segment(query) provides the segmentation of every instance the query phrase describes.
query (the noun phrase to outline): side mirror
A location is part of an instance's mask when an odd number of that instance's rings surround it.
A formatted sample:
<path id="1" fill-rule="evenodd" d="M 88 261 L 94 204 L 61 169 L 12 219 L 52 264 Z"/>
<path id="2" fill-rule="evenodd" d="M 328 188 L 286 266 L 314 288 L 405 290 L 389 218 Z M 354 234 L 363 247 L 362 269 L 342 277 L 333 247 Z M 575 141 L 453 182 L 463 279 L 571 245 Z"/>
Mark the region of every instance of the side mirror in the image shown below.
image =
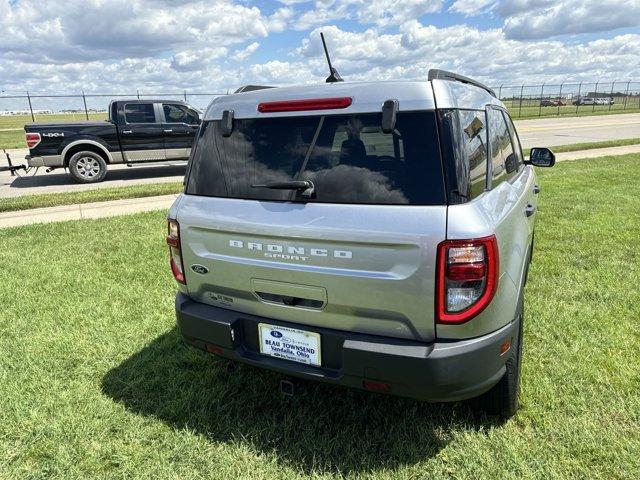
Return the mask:
<path id="1" fill-rule="evenodd" d="M 546 148 L 534 147 L 536 148 L 531 148 L 529 160 L 526 163 L 536 166 L 543 167 L 550 167 L 554 166 L 556 159 L 554 153 L 550 149 Z"/>

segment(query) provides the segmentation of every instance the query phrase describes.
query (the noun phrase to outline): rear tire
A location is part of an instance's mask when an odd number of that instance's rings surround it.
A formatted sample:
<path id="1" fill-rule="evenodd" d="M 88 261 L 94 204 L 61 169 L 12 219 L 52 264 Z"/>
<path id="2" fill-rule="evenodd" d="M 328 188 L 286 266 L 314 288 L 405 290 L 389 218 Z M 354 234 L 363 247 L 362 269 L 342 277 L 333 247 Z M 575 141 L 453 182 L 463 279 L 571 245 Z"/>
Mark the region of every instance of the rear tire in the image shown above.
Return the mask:
<path id="1" fill-rule="evenodd" d="M 516 348 L 511 351 L 505 364 L 506 372 L 497 384 L 484 394 L 477 398 L 477 405 L 480 410 L 490 415 L 498 416 L 504 419 L 509 418 L 515 414 L 519 408 L 519 399 L 523 334 L 524 307 L 522 302 L 517 319 L 518 323 L 518 335 Z"/>
<path id="2" fill-rule="evenodd" d="M 107 171 L 107 165 L 102 156 L 94 152 L 88 151 L 82 151 L 74 154 L 71 158 L 68 165 L 71 176 L 79 183 L 95 183 L 100 182 L 105 178 Z"/>

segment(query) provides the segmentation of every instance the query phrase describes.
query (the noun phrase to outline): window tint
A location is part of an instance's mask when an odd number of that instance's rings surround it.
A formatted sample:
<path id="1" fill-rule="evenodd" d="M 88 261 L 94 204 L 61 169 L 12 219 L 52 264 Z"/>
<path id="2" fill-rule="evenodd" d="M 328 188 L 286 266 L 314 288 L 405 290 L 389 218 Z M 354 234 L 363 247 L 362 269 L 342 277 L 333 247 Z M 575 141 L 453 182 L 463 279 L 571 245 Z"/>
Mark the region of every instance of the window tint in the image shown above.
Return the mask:
<path id="1" fill-rule="evenodd" d="M 433 112 L 398 113 L 395 132 L 388 134 L 381 133 L 381 114 L 343 115 L 235 120 L 233 133 L 228 138 L 221 135 L 219 121 L 206 122 L 200 132 L 187 184 L 187 194 L 266 200 L 279 200 L 345 203 L 400 204 L 444 204 L 444 188 Z M 294 179 L 311 180 L 315 186 L 316 197 L 309 200 L 297 196 L 295 191 L 263 188 L 251 188 L 251 184 L 263 184 Z"/>
<path id="2" fill-rule="evenodd" d="M 125 104 L 124 110 L 125 112 L 125 119 L 127 123 L 154 123 L 156 122 L 154 110 L 154 107 L 152 103 L 137 103 L 135 104 Z"/>
<path id="3" fill-rule="evenodd" d="M 199 117 L 194 111 L 183 105 L 177 104 L 163 104 L 163 109 L 166 123 L 183 123 L 191 125 L 199 123 Z"/>
<path id="4" fill-rule="evenodd" d="M 516 131 L 512 121 L 508 114 L 506 114 L 503 112 L 509 131 L 511 138 L 516 161 L 516 168 L 519 173 L 524 160 L 521 145 Z"/>
<path id="5" fill-rule="evenodd" d="M 489 126 L 492 173 L 492 187 L 497 186 L 500 182 L 513 176 L 517 173 L 517 162 L 513 150 L 507 125 L 501 110 L 490 108 L 488 109 L 489 121 Z"/>
<path id="6" fill-rule="evenodd" d="M 441 110 L 441 116 L 444 162 L 447 169 L 447 181 L 449 196 L 449 202 L 453 204 L 464 203 L 476 197 L 484 192 L 486 188 L 487 160 L 487 139 L 486 116 L 484 111 L 456 110 Z"/>

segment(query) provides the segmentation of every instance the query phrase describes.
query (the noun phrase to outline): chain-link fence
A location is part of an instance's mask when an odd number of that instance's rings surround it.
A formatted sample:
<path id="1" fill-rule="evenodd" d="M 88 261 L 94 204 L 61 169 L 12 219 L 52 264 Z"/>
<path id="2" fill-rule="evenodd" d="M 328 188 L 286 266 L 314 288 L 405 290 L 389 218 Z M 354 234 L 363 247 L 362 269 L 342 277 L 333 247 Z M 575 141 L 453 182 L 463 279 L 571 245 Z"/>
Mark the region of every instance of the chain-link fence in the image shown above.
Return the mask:
<path id="1" fill-rule="evenodd" d="M 597 81 L 589 82 L 569 82 L 557 84 L 522 85 L 499 85 L 492 87 L 500 99 L 505 103 L 513 118 L 530 118 L 546 116 L 566 116 L 585 115 L 631 111 L 640 111 L 640 81 L 626 80 L 616 80 L 604 82 Z"/>
<path id="2" fill-rule="evenodd" d="M 544 116 L 574 115 L 635 110 L 640 110 L 640 81 L 628 80 L 602 81 L 530 85 L 526 84 L 516 85 L 501 84 L 492 86 L 498 97 L 504 102 L 514 118 L 526 118 Z M 37 121 L 39 117 L 49 117 L 53 115 L 71 115 L 77 119 L 105 116 L 109 101 L 121 98 L 133 98 L 146 99 L 153 98 L 183 100 L 203 111 L 212 99 L 227 92 L 205 93 L 191 93 L 184 90 L 176 93 L 142 93 L 138 91 L 129 94 L 117 93 L 52 95 L 42 94 L 0 95 L 0 116 L 28 116 L 33 121 Z"/>
<path id="3" fill-rule="evenodd" d="M 183 90 L 182 92 L 172 93 L 142 93 L 138 91 L 128 94 L 121 93 L 79 94 L 64 94 L 60 95 L 40 94 L 32 94 L 28 92 L 24 95 L 0 95 L 0 116 L 30 116 L 32 121 L 38 121 L 38 117 L 54 115 L 72 115 L 87 120 L 99 113 L 106 117 L 107 108 L 110 101 L 124 98 L 182 100 L 201 110 L 203 110 L 214 97 L 227 94 L 226 92 L 206 93 L 193 93 Z"/>
<path id="4" fill-rule="evenodd" d="M 499 84 L 492 87 L 500 99 L 505 103 L 513 118 L 522 119 L 549 116 L 568 116 L 640 111 L 640 81 L 630 80 L 614 80 L 616 81 L 566 82 L 558 84 L 520 85 Z M 69 120 L 73 121 L 90 120 L 102 120 L 107 118 L 107 108 L 110 101 L 125 98 L 182 100 L 203 111 L 212 99 L 229 92 L 201 93 L 194 93 L 184 90 L 176 93 L 154 93 L 137 91 L 132 93 L 116 93 L 52 95 L 43 93 L 18 95 L 0 95 L 0 148 L 24 148 L 24 124 L 29 122 Z"/>

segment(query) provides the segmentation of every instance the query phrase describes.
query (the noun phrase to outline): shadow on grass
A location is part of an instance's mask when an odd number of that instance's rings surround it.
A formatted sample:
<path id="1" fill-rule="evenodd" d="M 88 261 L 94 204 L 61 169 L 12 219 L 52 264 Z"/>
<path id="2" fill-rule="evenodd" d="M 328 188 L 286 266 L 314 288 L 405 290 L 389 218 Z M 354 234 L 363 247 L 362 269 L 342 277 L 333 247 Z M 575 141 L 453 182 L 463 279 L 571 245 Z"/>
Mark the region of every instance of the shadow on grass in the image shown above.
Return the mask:
<path id="1" fill-rule="evenodd" d="M 306 473 L 319 472 L 359 473 L 414 464 L 432 457 L 452 439 L 454 430 L 476 430 L 497 425 L 492 421 L 475 418 L 465 404 L 431 404 L 347 389 L 313 382 L 301 382 L 295 398 L 282 397 L 279 391 L 279 374 L 241 365 L 231 372 L 227 361 L 204 353 L 183 344 L 175 327 L 104 375 L 102 386 L 104 393 L 133 412 L 157 418 L 176 428 L 188 428 L 216 442 L 245 444 L 260 454 L 275 454 L 279 462 Z"/>

